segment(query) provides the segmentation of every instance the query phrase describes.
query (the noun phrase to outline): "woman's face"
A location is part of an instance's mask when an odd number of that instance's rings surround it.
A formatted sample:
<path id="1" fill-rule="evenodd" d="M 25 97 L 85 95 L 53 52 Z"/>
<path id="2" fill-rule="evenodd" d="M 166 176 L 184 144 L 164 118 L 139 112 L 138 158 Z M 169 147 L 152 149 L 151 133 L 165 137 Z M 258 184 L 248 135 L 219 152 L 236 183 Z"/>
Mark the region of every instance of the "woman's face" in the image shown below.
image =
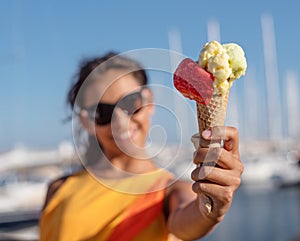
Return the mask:
<path id="1" fill-rule="evenodd" d="M 98 125 L 91 119 L 84 121 L 89 124 L 85 125 L 90 134 L 95 134 L 104 152 L 108 157 L 112 157 L 116 155 L 123 154 L 134 157 L 138 157 L 139 153 L 143 152 L 145 145 L 150 125 L 150 119 L 153 112 L 153 106 L 151 103 L 152 95 L 149 89 L 143 89 L 141 93 L 144 100 L 143 107 L 136 113 L 132 115 L 129 115 L 119 107 L 115 108 L 113 113 L 111 122 L 104 125 Z M 132 74 L 122 75 L 119 77 L 122 72 L 115 70 L 109 70 L 103 75 L 101 75 L 101 79 L 95 81 L 88 86 L 85 93 L 84 102 L 85 107 L 92 106 L 100 102 L 101 103 L 115 104 L 122 101 L 123 97 L 131 93 L 141 90 L 141 87 Z"/>

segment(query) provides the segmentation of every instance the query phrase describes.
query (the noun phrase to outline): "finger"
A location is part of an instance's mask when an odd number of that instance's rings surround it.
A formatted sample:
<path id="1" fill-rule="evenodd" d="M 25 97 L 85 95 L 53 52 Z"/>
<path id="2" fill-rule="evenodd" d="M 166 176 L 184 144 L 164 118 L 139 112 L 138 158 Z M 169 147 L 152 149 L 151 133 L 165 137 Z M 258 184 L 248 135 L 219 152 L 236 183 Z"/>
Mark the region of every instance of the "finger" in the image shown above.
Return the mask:
<path id="1" fill-rule="evenodd" d="M 238 151 L 238 140 L 239 142 L 238 135 L 238 131 L 236 128 L 232 127 L 219 126 L 215 126 L 208 130 L 204 130 L 201 135 L 203 139 L 210 141 L 219 141 L 223 140 L 224 142 L 224 147 L 226 150 L 235 152 Z"/>
<path id="2" fill-rule="evenodd" d="M 198 133 L 194 134 L 193 134 L 191 138 L 191 142 L 193 143 L 195 149 L 198 149 L 200 141 L 200 134 Z"/>
<path id="3" fill-rule="evenodd" d="M 213 162 L 217 163 L 220 157 L 220 156 L 222 149 L 218 147 L 214 147 L 216 148 L 201 148 L 197 150 L 194 154 L 194 159 L 193 161 L 196 165 L 199 164 Z"/>
<path id="4" fill-rule="evenodd" d="M 231 187 L 223 186 L 214 183 L 204 182 L 195 182 L 192 187 L 192 190 L 196 193 L 202 193 L 212 198 L 212 199 L 216 199 L 224 203 L 229 203 L 231 202 L 233 197 L 234 191 Z"/>
<path id="5" fill-rule="evenodd" d="M 194 153 L 194 157 L 193 162 L 197 165 L 203 166 L 204 165 L 220 167 L 226 169 L 233 169 L 238 171 L 236 172 L 241 175 L 244 169 L 244 167 L 242 163 L 238 154 L 234 154 L 228 151 L 223 148 L 200 148 L 199 150 Z"/>
<path id="6" fill-rule="evenodd" d="M 221 168 L 235 170 L 241 175 L 244 169 L 244 167 L 240 159 L 240 157 L 238 154 L 234 154 L 231 152 L 227 151 L 224 149 L 222 149 L 219 156 L 218 163 L 217 161 L 218 166 L 223 167 Z"/>
<path id="7" fill-rule="evenodd" d="M 203 181 L 207 182 L 207 181 L 218 184 L 224 186 L 231 186 L 231 185 L 235 186 L 239 186 L 240 184 L 240 175 L 236 172 L 215 167 L 205 166 L 204 166 L 200 168 L 199 167 L 194 170 L 191 174 L 192 181 L 193 180 L 197 182 L 198 181 Z"/>

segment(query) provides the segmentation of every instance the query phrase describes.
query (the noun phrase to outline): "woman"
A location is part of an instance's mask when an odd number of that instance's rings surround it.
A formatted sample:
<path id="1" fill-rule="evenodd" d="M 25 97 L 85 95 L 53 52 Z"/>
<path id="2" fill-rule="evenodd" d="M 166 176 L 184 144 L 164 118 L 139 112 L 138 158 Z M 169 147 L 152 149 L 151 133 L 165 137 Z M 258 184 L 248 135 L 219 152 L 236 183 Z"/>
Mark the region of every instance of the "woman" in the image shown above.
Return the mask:
<path id="1" fill-rule="evenodd" d="M 217 161 L 218 165 L 214 167 L 202 165 L 210 148 L 199 148 L 194 155 L 194 163 L 199 166 L 191 173 L 194 183 L 181 180 L 176 180 L 172 174 L 157 167 L 145 152 L 146 141 L 154 108 L 152 93 L 147 87 L 147 76 L 139 64 L 132 60 L 113 53 L 109 53 L 104 56 L 86 61 L 81 65 L 77 80 L 69 91 L 68 98 L 71 107 L 78 116 L 82 125 L 88 134 L 89 145 L 86 152 L 84 163 L 85 169 L 71 176 L 57 180 L 50 185 L 40 223 L 40 240 L 180 240 L 191 240 L 201 238 L 212 230 L 216 224 L 220 222 L 229 208 L 234 194 L 239 185 L 243 167 L 240 160 L 238 148 L 238 134 L 236 129 L 231 127 L 217 127 L 202 132 L 202 138 L 208 140 L 224 140 L 223 148 L 215 148 L 210 153 L 208 161 Z"/>

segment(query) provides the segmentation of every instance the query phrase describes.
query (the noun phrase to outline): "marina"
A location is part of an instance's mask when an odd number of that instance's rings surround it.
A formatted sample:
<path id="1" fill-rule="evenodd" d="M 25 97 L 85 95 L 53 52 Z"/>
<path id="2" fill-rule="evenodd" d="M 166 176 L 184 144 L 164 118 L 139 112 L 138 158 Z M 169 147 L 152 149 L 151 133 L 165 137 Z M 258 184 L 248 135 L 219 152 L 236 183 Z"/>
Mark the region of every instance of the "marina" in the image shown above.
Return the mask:
<path id="1" fill-rule="evenodd" d="M 232 207 L 224 220 L 212 234 L 202 240 L 208 241 L 217 240 L 228 240 L 263 241 L 267 240 L 292 241 L 299 236 L 300 214 L 299 204 L 300 198 L 300 169 L 297 149 L 297 145 L 285 145 L 289 147 L 280 151 L 281 155 L 268 151 L 273 149 L 273 144 L 257 144 L 264 152 L 263 156 L 259 148 L 253 148 L 257 152 L 248 153 L 247 147 L 241 146 L 242 157 L 249 157 L 243 160 L 245 168 L 241 186 L 237 192 Z M 28 153 L 23 156 L 23 160 L 19 159 L 23 166 L 18 165 L 12 166 L 0 172 L 0 240 L 38 240 L 38 221 L 45 197 L 48 183 L 57 177 L 70 172 L 74 166 L 79 166 L 79 162 L 74 161 L 74 154 L 70 150 L 68 155 L 63 155 L 56 150 L 56 161 L 51 162 L 47 161 L 43 162 L 42 154 L 38 165 L 26 159 Z M 189 179 L 190 171 L 194 167 L 191 161 L 192 146 L 177 148 L 179 147 L 170 145 L 162 149 L 156 160 L 161 165 L 183 178 Z M 9 155 L 5 153 L 0 156 L 0 162 L 4 163 Z M 171 159 L 170 153 L 176 153 L 176 160 Z M 27 150 L 33 157 L 35 150 Z"/>

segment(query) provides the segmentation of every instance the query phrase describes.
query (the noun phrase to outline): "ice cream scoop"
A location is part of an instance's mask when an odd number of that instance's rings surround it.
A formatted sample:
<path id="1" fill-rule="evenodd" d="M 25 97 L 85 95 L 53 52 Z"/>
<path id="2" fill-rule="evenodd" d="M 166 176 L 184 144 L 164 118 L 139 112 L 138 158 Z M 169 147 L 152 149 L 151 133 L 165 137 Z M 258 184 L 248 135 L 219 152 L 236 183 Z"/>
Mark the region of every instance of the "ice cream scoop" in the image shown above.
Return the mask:
<path id="1" fill-rule="evenodd" d="M 240 46 L 234 43 L 229 43 L 227 44 L 223 44 L 223 46 L 226 50 L 226 52 L 229 57 L 229 65 L 232 71 L 231 75 L 229 77 L 229 81 L 231 82 L 239 78 L 244 75 L 245 75 L 247 67 L 247 64 L 244 51 L 243 50 Z"/>
<path id="2" fill-rule="evenodd" d="M 245 74 L 247 66 L 245 55 L 243 49 L 237 44 L 233 43 L 223 44 L 223 45 L 216 41 L 212 41 L 205 44 L 199 55 L 198 64 L 203 68 L 209 72 L 214 76 L 214 90 L 224 96 L 228 92 L 230 87 L 232 86 L 232 82 Z"/>
<path id="3" fill-rule="evenodd" d="M 177 68 L 174 74 L 173 78 L 176 89 L 180 91 L 184 96 L 192 100 L 194 100 L 198 103 L 207 104 L 209 103 L 213 93 L 213 85 L 214 79 L 213 75 L 202 68 L 194 61 L 186 57 L 180 64 Z"/>

